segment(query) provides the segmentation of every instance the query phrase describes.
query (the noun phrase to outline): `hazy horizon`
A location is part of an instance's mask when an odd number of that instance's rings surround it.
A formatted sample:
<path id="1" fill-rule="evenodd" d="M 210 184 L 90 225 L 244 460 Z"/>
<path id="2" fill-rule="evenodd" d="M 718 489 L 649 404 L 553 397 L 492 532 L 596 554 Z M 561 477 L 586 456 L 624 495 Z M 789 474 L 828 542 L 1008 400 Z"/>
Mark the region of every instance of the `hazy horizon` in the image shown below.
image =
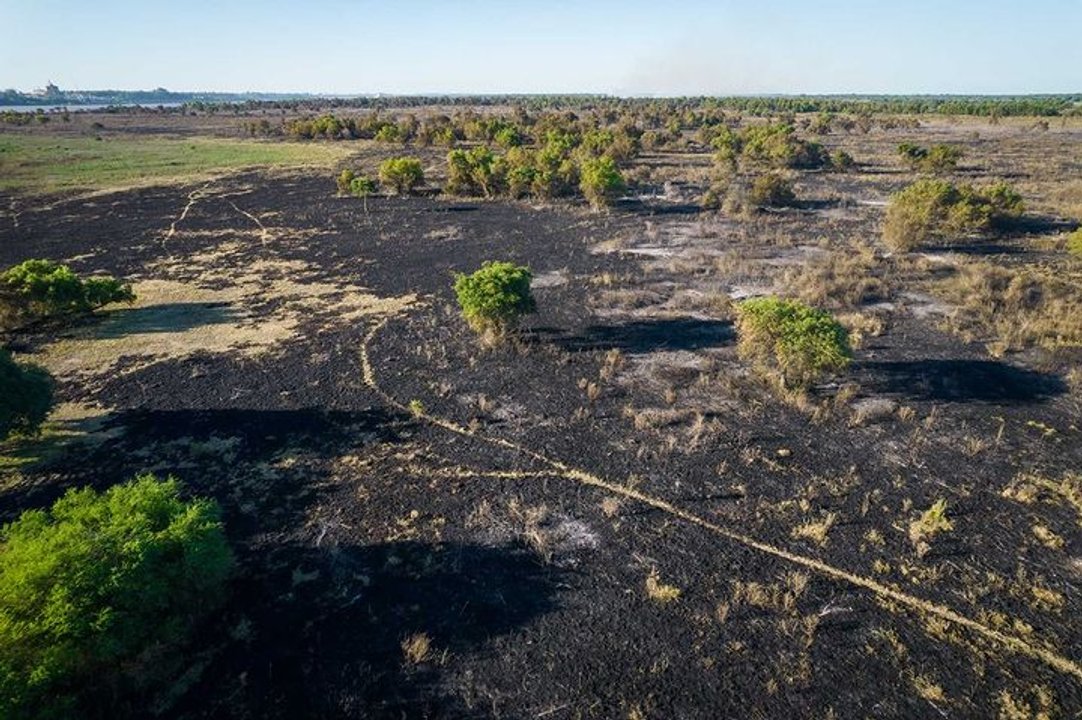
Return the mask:
<path id="1" fill-rule="evenodd" d="M 153 7 L 127 0 L 106 0 L 93 6 L 68 0 L 47 0 L 33 4 L 0 0 L 0 24 L 14 30 L 0 49 L 0 88 L 36 89 L 51 81 L 69 90 L 145 90 L 161 87 L 177 92 L 284 93 L 350 95 L 600 94 L 633 97 L 721 95 L 947 95 L 1061 94 L 1082 91 L 1082 48 L 1075 36 L 1082 23 L 1082 2 L 1067 0 L 960 2 L 944 7 L 929 0 L 917 0 L 905 6 L 882 6 L 850 0 L 826 0 L 813 6 L 791 0 L 758 4 L 697 0 L 668 4 L 607 0 L 577 3 L 560 0 L 528 7 L 478 0 L 452 4 L 423 0 L 394 4 L 319 0 L 298 7 L 286 2 L 241 0 L 226 7 L 203 0 L 176 6 Z"/>

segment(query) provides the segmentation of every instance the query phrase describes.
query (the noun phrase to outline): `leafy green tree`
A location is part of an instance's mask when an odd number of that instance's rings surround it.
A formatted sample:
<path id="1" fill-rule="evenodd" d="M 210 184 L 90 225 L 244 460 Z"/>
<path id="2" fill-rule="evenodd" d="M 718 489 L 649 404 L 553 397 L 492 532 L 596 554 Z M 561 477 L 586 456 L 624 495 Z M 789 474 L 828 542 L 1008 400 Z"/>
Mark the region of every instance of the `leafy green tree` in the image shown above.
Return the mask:
<path id="1" fill-rule="evenodd" d="M 826 374 L 842 371 L 850 364 L 852 354 L 846 329 L 827 312 L 812 308 L 798 301 L 767 296 L 744 301 L 738 305 L 738 350 L 741 355 L 762 368 L 779 373 L 784 387 L 808 387 Z"/>
<path id="2" fill-rule="evenodd" d="M 367 199 L 377 191 L 378 187 L 376 181 L 369 177 L 365 176 L 359 176 L 352 178 L 350 184 L 349 191 L 352 196 L 362 198 L 364 211 L 367 215 L 368 210 L 367 205 Z"/>
<path id="3" fill-rule="evenodd" d="M 71 490 L 48 510 L 29 510 L 0 532 L 0 716 L 17 720 L 36 718 L 109 717 L 113 697 L 150 688 L 176 669 L 169 652 L 184 640 L 199 618 L 220 605 L 233 562 L 216 504 L 207 500 L 182 501 L 178 482 L 145 475 L 100 494 L 89 488 Z"/>
<path id="4" fill-rule="evenodd" d="M 626 183 L 614 160 L 606 155 L 599 158 L 588 158 L 582 161 L 580 168 L 580 188 L 587 200 L 596 208 L 604 207 L 612 204 L 626 189 Z"/>
<path id="5" fill-rule="evenodd" d="M 526 140 L 525 135 L 520 128 L 512 124 L 507 124 L 497 129 L 493 136 L 494 142 L 504 148 L 508 149 L 521 146 Z"/>
<path id="6" fill-rule="evenodd" d="M 764 164 L 775 167 L 802 168 L 820 168 L 826 163 L 827 157 L 822 147 L 816 143 L 805 141 L 796 136 L 794 128 L 790 124 L 779 123 L 767 125 L 756 125 L 745 128 L 741 134 L 741 152 L 742 158 L 756 164 Z"/>
<path id="7" fill-rule="evenodd" d="M 399 143 L 404 141 L 403 132 L 401 128 L 394 123 L 387 122 L 376 132 L 374 140 L 381 142 Z"/>
<path id="8" fill-rule="evenodd" d="M 7 351 L 0 349 L 0 440 L 4 439 L 13 432 L 31 433 L 36 432 L 47 416 L 53 404 L 54 394 L 54 382 L 48 372 L 36 365 L 16 363 Z"/>
<path id="9" fill-rule="evenodd" d="M 921 169 L 927 172 L 938 174 L 945 173 L 952 171 L 957 167 L 959 160 L 965 155 L 961 148 L 954 146 L 942 144 L 938 144 L 931 147 L 921 163 Z"/>
<path id="10" fill-rule="evenodd" d="M 408 195 L 424 183 L 424 176 L 423 167 L 418 157 L 391 157 L 380 164 L 378 172 L 380 183 L 393 188 L 399 195 Z"/>
<path id="11" fill-rule="evenodd" d="M 506 163 L 485 146 L 479 146 L 467 151 L 458 149 L 450 151 L 448 155 L 448 175 L 447 192 L 458 195 L 476 195 L 481 194 L 487 197 L 492 197 L 500 192 L 503 188 L 506 176 Z"/>
<path id="12" fill-rule="evenodd" d="M 506 173 L 505 179 L 509 195 L 515 198 L 523 197 L 531 193 L 537 180 L 538 173 L 535 165 L 536 153 L 524 148 L 511 148 L 505 157 Z"/>
<path id="13" fill-rule="evenodd" d="M 490 340 L 497 340 L 513 329 L 524 315 L 534 312 L 536 307 L 531 291 L 532 274 L 529 268 L 508 262 L 488 261 L 472 274 L 457 274 L 454 283 L 454 290 L 464 318 L 473 330 Z"/>

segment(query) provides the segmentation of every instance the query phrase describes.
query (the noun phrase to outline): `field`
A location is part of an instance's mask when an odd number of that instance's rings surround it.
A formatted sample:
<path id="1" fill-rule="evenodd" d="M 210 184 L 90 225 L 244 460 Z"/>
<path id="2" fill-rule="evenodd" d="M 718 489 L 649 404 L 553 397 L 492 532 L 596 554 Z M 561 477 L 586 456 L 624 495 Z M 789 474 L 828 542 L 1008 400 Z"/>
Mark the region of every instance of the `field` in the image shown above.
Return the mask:
<path id="1" fill-rule="evenodd" d="M 849 172 L 789 171 L 799 204 L 755 213 L 703 210 L 699 199 L 713 183 L 712 151 L 694 143 L 643 151 L 626 164 L 630 188 L 605 211 L 579 200 L 484 199 L 443 195 L 447 148 L 360 141 L 243 140 L 239 117 L 84 114 L 69 124 L 0 130 L 0 268 L 37 256 L 63 261 L 81 273 L 109 273 L 132 282 L 138 298 L 62 328 L 13 332 L 5 345 L 58 377 L 60 402 L 40 436 L 0 444 L 0 520 L 46 505 L 71 486 L 107 487 L 146 470 L 178 477 L 190 493 L 218 499 L 239 564 L 227 606 L 200 629 L 173 684 L 116 713 L 173 718 L 801 718 L 1078 717 L 1082 709 L 1082 263 L 1063 249 L 1082 212 L 1082 121 L 927 117 L 817 138 L 857 160 Z M 979 184 L 1007 178 L 1023 196 L 1027 213 L 1008 229 L 970 242 L 891 252 L 879 237 L 889 196 L 918 176 L 898 162 L 896 147 L 905 142 L 958 145 L 966 153 L 950 179 Z M 833 312 L 849 329 L 856 349 L 850 370 L 803 393 L 778 391 L 737 353 L 736 303 L 764 293 L 796 297 Z M 453 277 L 492 258 L 529 265 L 538 309 L 509 343 L 484 347 L 461 319 L 451 288 Z M 345 166 L 374 175 L 381 159 L 406 153 L 422 159 L 427 187 L 415 196 L 337 197 L 334 176 Z M 986 289 L 998 272 L 1028 282 L 1023 299 L 1011 305 Z"/>
<path id="2" fill-rule="evenodd" d="M 331 146 L 314 147 L 293 143 L 275 143 L 207 137 L 186 138 L 124 136 L 117 138 L 79 136 L 61 137 L 22 134 L 0 136 L 0 190 L 28 190 L 47 193 L 69 190 L 97 191 L 199 179 L 209 179 L 219 172 L 248 167 L 331 167 L 346 154 L 342 148 Z"/>

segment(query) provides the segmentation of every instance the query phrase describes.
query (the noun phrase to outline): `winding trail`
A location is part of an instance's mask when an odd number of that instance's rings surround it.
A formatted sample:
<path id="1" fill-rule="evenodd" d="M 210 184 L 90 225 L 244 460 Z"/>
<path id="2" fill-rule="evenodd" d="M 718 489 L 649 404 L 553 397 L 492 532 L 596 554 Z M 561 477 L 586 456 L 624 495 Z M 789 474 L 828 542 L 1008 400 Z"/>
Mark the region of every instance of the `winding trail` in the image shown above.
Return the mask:
<path id="1" fill-rule="evenodd" d="M 1048 649 L 983 624 L 945 605 L 935 603 L 901 591 L 866 577 L 855 574 L 812 557 L 800 555 L 721 526 L 663 500 L 544 455 L 506 439 L 484 435 L 446 419 L 423 412 L 416 412 L 383 390 L 379 384 L 369 352 L 370 343 L 391 318 L 384 318 L 369 331 L 363 339 L 360 351 L 364 383 L 388 405 L 450 432 L 523 455 L 551 469 L 553 475 L 636 501 L 761 553 L 781 559 L 821 575 L 869 591 L 877 596 L 918 612 L 956 624 L 1011 651 L 1034 659 L 1061 673 L 1082 681 L 1082 667 L 1070 659 Z"/>
<path id="2" fill-rule="evenodd" d="M 9 207 L 9 217 L 12 219 L 13 229 L 19 229 L 20 225 L 19 221 L 19 217 L 22 211 L 17 209 L 18 204 L 17 199 L 13 198 L 10 202 Z"/>
<path id="3" fill-rule="evenodd" d="M 258 217 L 242 209 L 234 202 L 230 201 L 230 205 L 239 213 L 243 215 L 249 219 L 259 227 L 261 243 L 265 246 L 271 237 L 269 230 Z"/>
<path id="4" fill-rule="evenodd" d="M 177 226 L 184 221 L 194 205 L 201 199 L 206 196 L 206 191 L 211 185 L 213 181 L 209 181 L 188 194 L 188 201 L 180 213 L 172 222 L 169 228 L 164 234 L 162 240 L 162 246 L 165 247 L 166 242 L 174 237 L 177 231 Z"/>

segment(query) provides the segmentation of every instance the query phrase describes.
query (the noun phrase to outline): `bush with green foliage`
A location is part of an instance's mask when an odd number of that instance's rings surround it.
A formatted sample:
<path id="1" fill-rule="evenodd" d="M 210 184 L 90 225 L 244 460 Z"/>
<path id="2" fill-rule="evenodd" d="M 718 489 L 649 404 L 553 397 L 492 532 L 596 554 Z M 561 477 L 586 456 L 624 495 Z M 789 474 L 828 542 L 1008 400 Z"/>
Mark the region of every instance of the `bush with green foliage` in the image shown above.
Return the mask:
<path id="1" fill-rule="evenodd" d="M 6 350 L 0 350 L 0 440 L 4 439 L 13 432 L 31 433 L 36 432 L 47 416 L 53 404 L 54 382 L 48 372 L 35 365 L 17 363 Z"/>
<path id="2" fill-rule="evenodd" d="M 448 154 L 448 179 L 446 189 L 450 194 L 473 196 L 482 195 L 488 199 L 501 192 L 504 186 L 507 169 L 505 160 L 495 155 L 487 147 L 479 146 L 467 151 L 459 149 L 451 150 Z"/>
<path id="3" fill-rule="evenodd" d="M 582 161 L 579 169 L 580 179 L 579 187 L 586 198 L 595 208 L 599 208 L 611 205 L 626 189 L 626 181 L 613 159 L 607 156 L 596 158 L 587 158 Z"/>
<path id="4" fill-rule="evenodd" d="M 843 150 L 837 150 L 830 154 L 829 163 L 832 170 L 839 172 L 845 172 L 853 168 L 855 164 L 854 158 L 847 152 Z"/>
<path id="5" fill-rule="evenodd" d="M 818 168 L 826 164 L 829 158 L 821 145 L 798 138 L 792 125 L 785 123 L 752 125 L 737 133 L 727 127 L 720 129 L 713 142 L 717 152 L 716 159 L 719 164 L 735 168 L 738 160 L 752 164 L 783 168 Z"/>
<path id="6" fill-rule="evenodd" d="M 944 144 L 937 144 L 928 149 L 909 142 L 903 142 L 898 147 L 898 153 L 900 157 L 911 169 L 927 173 L 944 173 L 954 170 L 964 153 L 962 149 L 958 147 Z"/>
<path id="7" fill-rule="evenodd" d="M 134 302 L 135 296 L 130 285 L 110 277 L 80 279 L 69 267 L 52 261 L 35 259 L 25 261 L 0 274 L 0 325 L 10 327 L 22 322 L 67 315 L 89 312 L 108 304 L 118 302 Z"/>
<path id="8" fill-rule="evenodd" d="M 380 164 L 378 172 L 380 181 L 383 185 L 393 188 L 397 194 L 408 195 L 424 183 L 424 175 L 422 163 L 418 158 L 405 156 L 390 158 Z"/>
<path id="9" fill-rule="evenodd" d="M 378 185 L 375 180 L 367 176 L 354 176 L 349 183 L 349 192 L 353 197 L 366 198 L 376 193 L 378 189 Z"/>
<path id="10" fill-rule="evenodd" d="M 84 716 L 109 717 L 113 698 L 152 687 L 177 669 L 173 650 L 184 640 L 198 619 L 219 605 L 233 564 L 216 503 L 206 500 L 182 501 L 177 481 L 145 475 L 99 494 L 90 488 L 71 490 L 48 510 L 29 510 L 0 532 L 0 714 L 4 718 L 64 718 Z"/>
<path id="11" fill-rule="evenodd" d="M 776 173 L 765 173 L 755 178 L 751 186 L 748 196 L 750 203 L 758 207 L 793 207 L 797 205 L 797 199 L 791 183 L 784 177 Z"/>
<path id="12" fill-rule="evenodd" d="M 1082 257 L 1082 226 L 1072 232 L 1068 237 L 1066 243 L 1066 249 L 1068 253 L 1075 256 Z"/>
<path id="13" fill-rule="evenodd" d="M 497 338 L 514 328 L 524 315 L 534 312 L 536 307 L 531 291 L 532 274 L 529 268 L 508 262 L 488 261 L 472 274 L 457 274 L 454 283 L 454 290 L 464 317 L 472 329 L 484 335 Z"/>
<path id="14" fill-rule="evenodd" d="M 351 184 L 353 180 L 356 176 L 355 172 L 349 169 L 343 169 L 336 179 L 337 190 L 339 195 L 345 195 L 349 193 Z"/>
<path id="15" fill-rule="evenodd" d="M 778 372 L 785 387 L 808 387 L 826 374 L 843 371 L 849 364 L 852 357 L 847 331 L 832 315 L 799 302 L 775 297 L 762 297 L 744 301 L 737 306 L 738 352 L 761 368 Z"/>
<path id="16" fill-rule="evenodd" d="M 948 240 L 960 235 L 982 232 L 1018 217 L 1024 212 L 1024 205 L 1020 196 L 1009 184 L 1001 182 L 980 190 L 968 185 L 955 185 L 944 180 L 921 179 L 891 196 L 884 223 L 883 238 L 887 245 L 897 250 L 911 250 L 931 240 Z"/>

